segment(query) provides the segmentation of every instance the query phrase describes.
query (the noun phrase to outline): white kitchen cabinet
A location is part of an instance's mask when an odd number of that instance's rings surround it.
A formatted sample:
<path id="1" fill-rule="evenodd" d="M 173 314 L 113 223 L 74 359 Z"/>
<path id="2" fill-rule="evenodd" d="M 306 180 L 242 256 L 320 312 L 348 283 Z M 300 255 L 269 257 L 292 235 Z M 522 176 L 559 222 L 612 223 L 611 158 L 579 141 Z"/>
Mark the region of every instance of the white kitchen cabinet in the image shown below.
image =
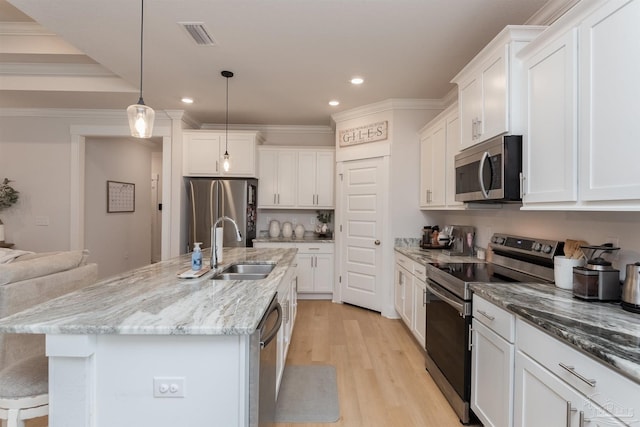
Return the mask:
<path id="1" fill-rule="evenodd" d="M 535 38 L 546 27 L 532 26 L 508 26 L 497 35 L 451 82 L 458 84 L 458 97 L 461 132 L 461 149 L 466 148 L 504 133 L 520 134 L 523 128 L 520 111 L 520 86 L 520 67 L 513 56 L 527 43 Z"/>
<path id="2" fill-rule="evenodd" d="M 296 206 L 297 161 L 297 153 L 295 150 L 283 149 L 268 149 L 260 146 L 258 164 L 259 164 L 258 173 L 259 182 L 258 189 L 258 208 L 292 208 Z"/>
<path id="3" fill-rule="evenodd" d="M 640 410 L 640 385 L 615 372 L 608 367 L 519 318 L 516 322 L 517 347 L 515 373 L 515 398 L 514 402 L 515 426 L 565 425 L 580 426 L 612 425 L 617 426 L 625 425 L 621 421 L 628 423 L 637 421 L 637 415 Z M 584 419 L 584 424 L 580 424 L 580 417 Z"/>
<path id="4" fill-rule="evenodd" d="M 426 266 L 412 260 L 408 257 L 396 252 L 395 257 L 394 300 L 394 306 L 405 324 L 423 349 L 425 347 L 426 339 Z"/>
<path id="5" fill-rule="evenodd" d="M 425 348 L 426 342 L 426 281 L 413 276 L 412 284 L 413 294 L 413 308 L 412 331 L 414 335 L 423 349 Z M 426 268 L 423 265 L 422 268 Z"/>
<path id="6" fill-rule="evenodd" d="M 554 210 L 640 210 L 640 177 L 636 159 L 640 157 L 640 129 L 636 126 L 635 99 L 640 97 L 640 54 L 636 42 L 640 37 L 640 2 L 625 0 L 610 0 L 601 2 L 581 2 L 550 27 L 542 36 L 525 47 L 519 56 L 526 72 L 523 80 L 524 108 L 527 112 L 527 131 L 524 135 L 523 173 L 524 183 L 523 209 Z"/>
<path id="7" fill-rule="evenodd" d="M 463 203 L 455 201 L 455 178 L 454 157 L 459 152 L 460 142 L 460 131 L 457 104 L 453 104 L 441 113 L 424 127 L 420 130 L 420 194 L 419 201 L 421 209 L 429 209 L 458 208 L 463 207 Z"/>
<path id="8" fill-rule="evenodd" d="M 612 0 L 589 15 L 579 26 L 579 67 L 580 95 L 579 99 L 580 167 L 580 199 L 586 202 L 616 201 L 632 201 L 636 208 L 640 208 L 640 169 L 637 164 L 640 157 L 640 128 L 638 124 L 638 108 L 637 101 L 640 97 L 640 49 L 638 43 L 640 39 L 640 2 L 636 0 Z"/>
<path id="9" fill-rule="evenodd" d="M 524 110 L 527 123 L 523 146 L 523 204 L 529 204 L 540 202 L 575 202 L 577 198 L 577 144 L 578 140 L 577 123 L 577 29 L 572 29 L 523 59 L 525 94 Z"/>
<path id="10" fill-rule="evenodd" d="M 254 242 L 254 248 L 297 248 L 298 252 L 296 256 L 297 270 L 297 296 L 302 299 L 330 299 L 333 293 L 334 275 L 334 244 L 325 242 L 319 243 L 307 243 L 290 241 L 292 242 Z"/>
<path id="11" fill-rule="evenodd" d="M 335 207 L 334 194 L 335 149 L 328 150 L 302 150 L 298 151 L 298 186 L 297 197 L 298 207 L 305 208 L 313 208 L 332 209 Z"/>
<path id="12" fill-rule="evenodd" d="M 183 135 L 183 176 L 201 176 L 248 177 L 256 177 L 256 149 L 263 139 L 258 132 L 230 132 L 228 146 L 225 143 L 225 131 L 218 131 L 184 130 Z M 222 165 L 225 149 L 229 151 L 231 168 L 225 172 Z"/>
<path id="13" fill-rule="evenodd" d="M 259 148 L 259 174 L 260 184 L 258 188 L 259 193 L 258 208 L 267 208 L 334 209 L 335 205 L 334 197 L 335 149 L 319 148 L 296 148 L 290 147 L 267 146 Z"/>
<path id="14" fill-rule="evenodd" d="M 474 294 L 473 301 L 471 371 L 471 407 L 485 427 L 494 426 L 511 426 L 513 422 L 513 408 L 514 360 L 515 316 L 479 297 Z"/>
<path id="15" fill-rule="evenodd" d="M 301 293 L 321 293 L 319 294 L 333 293 L 334 260 L 333 249 L 333 245 L 324 243 L 318 244 L 297 243 L 298 253 L 297 257 L 299 273 L 298 292 Z"/>
<path id="16" fill-rule="evenodd" d="M 297 312 L 297 299 L 296 295 L 297 279 L 297 273 L 296 268 L 292 267 L 286 274 L 287 276 L 281 283 L 278 289 L 278 302 L 280 303 L 282 311 L 282 323 L 276 339 L 276 397 L 279 391 L 281 381 L 290 344 Z"/>

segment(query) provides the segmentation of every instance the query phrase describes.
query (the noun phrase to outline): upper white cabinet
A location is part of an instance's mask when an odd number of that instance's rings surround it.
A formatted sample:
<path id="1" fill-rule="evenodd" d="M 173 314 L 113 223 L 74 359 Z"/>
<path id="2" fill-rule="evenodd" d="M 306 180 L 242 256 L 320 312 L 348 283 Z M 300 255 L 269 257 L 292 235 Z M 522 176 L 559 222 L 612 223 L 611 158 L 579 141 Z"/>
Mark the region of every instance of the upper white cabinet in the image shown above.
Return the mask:
<path id="1" fill-rule="evenodd" d="M 586 18 L 579 27 L 580 47 L 579 55 L 580 73 L 579 121 L 580 141 L 580 199 L 586 202 L 634 200 L 635 207 L 640 209 L 640 171 L 638 160 L 640 156 L 640 128 L 638 124 L 638 100 L 640 96 L 640 1 L 618 1 L 609 2 Z"/>
<path id="2" fill-rule="evenodd" d="M 466 148 L 506 132 L 517 134 L 522 132 L 522 122 L 519 111 L 520 105 L 520 88 L 518 84 L 521 70 L 514 57 L 519 50 L 538 35 L 546 27 L 532 26 L 508 26 L 495 37 L 451 82 L 458 84 L 458 96 L 461 132 L 461 149 Z"/>
<path id="3" fill-rule="evenodd" d="M 331 148 L 297 148 L 291 147 L 263 146 L 259 148 L 259 165 L 258 208 L 272 208 L 333 209 L 335 205 L 334 198 L 335 150 Z"/>
<path id="4" fill-rule="evenodd" d="M 420 190 L 419 201 L 421 209 L 437 209 L 462 207 L 463 203 L 455 201 L 455 180 L 454 157 L 459 151 L 460 143 L 460 130 L 457 103 L 449 107 L 435 118 L 420 131 Z"/>
<path id="5" fill-rule="evenodd" d="M 322 208 L 328 208 L 333 209 L 334 205 L 334 186 L 335 152 L 334 148 L 326 150 L 312 150 L 306 151 L 302 150 L 298 152 L 298 184 L 297 199 L 299 207 Z"/>
<path id="6" fill-rule="evenodd" d="M 640 174 L 637 160 L 640 156 L 640 129 L 637 125 L 636 101 L 640 95 L 640 51 L 636 43 L 640 38 L 640 2 L 636 0 L 612 0 L 605 2 L 581 2 L 561 18 L 539 37 L 523 49 L 518 56 L 524 67 L 522 85 L 524 93 L 523 102 L 527 126 L 524 135 L 523 173 L 524 183 L 523 209 L 597 210 L 640 210 Z"/>
<path id="7" fill-rule="evenodd" d="M 259 151 L 259 164 L 258 207 L 265 208 L 291 208 L 296 205 L 297 159 L 297 153 L 295 150 L 281 149 L 266 149 L 261 147 Z"/>
<path id="8" fill-rule="evenodd" d="M 184 130 L 183 135 L 183 176 L 215 176 L 238 177 L 256 177 L 256 149 L 261 140 L 260 134 L 256 132 L 230 132 L 228 136 L 228 144 L 225 143 L 225 131 Z M 223 168 L 223 156 L 227 149 L 230 156 L 230 170 L 225 172 Z"/>

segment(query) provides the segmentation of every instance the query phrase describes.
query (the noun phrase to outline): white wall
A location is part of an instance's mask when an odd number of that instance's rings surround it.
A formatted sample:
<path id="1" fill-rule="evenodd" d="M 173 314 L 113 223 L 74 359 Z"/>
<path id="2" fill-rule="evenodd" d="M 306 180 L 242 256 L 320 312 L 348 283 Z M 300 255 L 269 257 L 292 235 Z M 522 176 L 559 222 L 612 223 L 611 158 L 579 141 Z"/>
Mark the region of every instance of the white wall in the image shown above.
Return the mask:
<path id="1" fill-rule="evenodd" d="M 69 123 L 56 118 L 12 117 L 0 117 L 0 179 L 7 177 L 15 181 L 12 185 L 20 192 L 20 198 L 17 204 L 1 213 L 6 232 L 6 240 L 16 244 L 16 249 L 39 251 L 69 249 L 69 230 L 70 198 L 69 193 L 70 169 Z M 48 225 L 37 226 L 35 219 L 48 219 Z"/>
<path id="2" fill-rule="evenodd" d="M 448 224 L 471 225 L 476 227 L 476 246 L 486 247 L 492 234 L 496 232 L 507 233 L 528 237 L 556 240 L 577 239 L 586 241 L 590 244 L 603 244 L 611 237 L 618 238 L 621 249 L 613 263 L 616 268 L 620 269 L 623 277 L 625 264 L 640 261 L 640 212 L 565 212 L 543 211 L 520 211 L 518 206 L 505 206 L 501 209 L 439 212 L 424 211 L 424 223 L 417 227 L 413 234 L 399 237 L 419 237 L 420 228 L 425 225 L 443 225 Z"/>
<path id="3" fill-rule="evenodd" d="M 146 142 L 138 142 L 130 138 L 87 138 L 85 152 L 85 246 L 90 252 L 89 261 L 98 263 L 99 269 L 99 277 L 103 278 L 149 264 L 151 260 L 151 177 L 152 152 L 157 149 L 151 144 Z M 126 182 L 135 184 L 135 212 L 107 213 L 106 180 Z"/>

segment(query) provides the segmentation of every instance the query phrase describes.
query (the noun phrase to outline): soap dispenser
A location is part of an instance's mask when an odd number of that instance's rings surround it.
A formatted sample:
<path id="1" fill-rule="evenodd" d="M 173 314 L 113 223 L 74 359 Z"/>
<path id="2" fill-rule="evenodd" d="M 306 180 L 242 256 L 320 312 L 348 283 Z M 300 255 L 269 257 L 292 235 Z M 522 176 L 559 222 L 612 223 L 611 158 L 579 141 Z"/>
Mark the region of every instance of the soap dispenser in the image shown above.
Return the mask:
<path id="1" fill-rule="evenodd" d="M 200 246 L 203 243 L 199 242 L 194 242 L 195 247 L 192 254 L 191 267 L 192 271 L 197 271 L 201 270 L 202 266 L 202 254 Z"/>

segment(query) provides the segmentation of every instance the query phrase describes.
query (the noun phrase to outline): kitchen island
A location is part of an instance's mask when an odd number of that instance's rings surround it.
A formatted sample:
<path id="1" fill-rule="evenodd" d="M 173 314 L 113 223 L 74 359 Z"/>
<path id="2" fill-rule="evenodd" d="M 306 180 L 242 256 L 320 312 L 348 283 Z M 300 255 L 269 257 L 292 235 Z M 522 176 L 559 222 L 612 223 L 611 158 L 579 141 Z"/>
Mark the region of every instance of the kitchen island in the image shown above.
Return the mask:
<path id="1" fill-rule="evenodd" d="M 256 345 L 256 327 L 282 282 L 291 279 L 296 249 L 226 248 L 219 268 L 195 279 L 179 279 L 178 274 L 190 269 L 190 254 L 134 270 L 99 282 L 73 293 L 0 320 L 0 333 L 29 333 L 46 334 L 49 363 L 50 426 L 177 426 L 247 426 L 257 424 L 249 396 L 254 377 L 250 371 L 251 347 Z M 211 281 L 213 275 L 231 263 L 275 262 L 275 267 L 265 280 Z M 159 383 L 176 384 L 181 390 L 170 398 L 171 393 L 157 393 Z"/>

